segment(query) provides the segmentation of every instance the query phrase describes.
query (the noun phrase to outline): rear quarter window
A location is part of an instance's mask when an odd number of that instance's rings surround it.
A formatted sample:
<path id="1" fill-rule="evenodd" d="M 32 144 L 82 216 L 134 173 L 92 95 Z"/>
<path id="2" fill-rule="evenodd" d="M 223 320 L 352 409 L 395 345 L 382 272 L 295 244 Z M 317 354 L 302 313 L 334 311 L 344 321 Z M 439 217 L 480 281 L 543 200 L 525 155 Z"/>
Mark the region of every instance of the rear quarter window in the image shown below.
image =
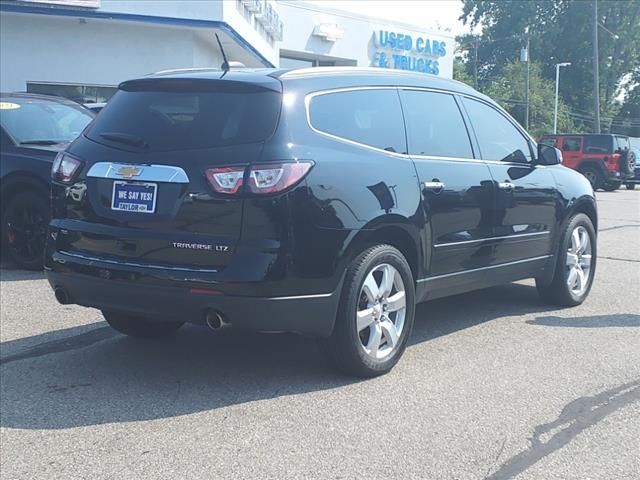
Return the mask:
<path id="1" fill-rule="evenodd" d="M 613 137 L 608 135 L 589 135 L 584 137 L 584 153 L 613 153 Z"/>
<path id="2" fill-rule="evenodd" d="M 366 89 L 349 91 L 324 93 L 312 97 L 309 104 L 309 120 L 312 127 L 321 132 L 362 144 L 397 153 L 406 153 L 406 142 L 402 114 L 398 92 L 394 89 Z"/>
<path id="3" fill-rule="evenodd" d="M 107 137 L 114 138 L 110 134 L 125 135 L 129 138 L 137 139 L 150 151 L 165 151 L 208 148 L 238 144 L 261 142 L 271 136 L 277 125 L 281 103 L 281 93 L 248 84 L 229 86 L 222 85 L 196 90 L 169 88 L 156 90 L 152 84 L 144 90 L 119 90 L 109 101 L 87 133 L 87 137 L 98 142 L 111 144 Z"/>

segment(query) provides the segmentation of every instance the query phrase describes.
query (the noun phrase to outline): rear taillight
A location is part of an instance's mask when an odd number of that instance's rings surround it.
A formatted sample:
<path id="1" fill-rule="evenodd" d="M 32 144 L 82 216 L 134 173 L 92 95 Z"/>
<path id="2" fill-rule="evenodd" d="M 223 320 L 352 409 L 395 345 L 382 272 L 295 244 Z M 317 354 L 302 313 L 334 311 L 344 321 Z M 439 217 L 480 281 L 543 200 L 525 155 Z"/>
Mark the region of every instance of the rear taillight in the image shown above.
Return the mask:
<path id="1" fill-rule="evenodd" d="M 216 192 L 226 194 L 242 193 L 242 188 L 246 179 L 247 183 L 246 192 L 261 195 L 279 193 L 293 186 L 303 179 L 313 166 L 313 162 L 308 161 L 273 163 L 236 167 L 217 167 L 206 170 L 206 176 Z"/>
<path id="2" fill-rule="evenodd" d="M 237 193 L 243 184 L 243 180 L 245 172 L 245 166 L 240 167 L 220 167 L 207 169 L 205 173 L 208 180 L 213 187 L 218 193 L 229 194 L 233 194 Z"/>
<path id="3" fill-rule="evenodd" d="M 59 182 L 68 183 L 74 180 L 76 176 L 79 172 L 83 162 L 65 152 L 61 152 L 56 157 L 52 166 L 51 175 L 53 180 Z"/>
<path id="4" fill-rule="evenodd" d="M 283 191 L 299 182 L 308 173 L 312 166 L 312 162 L 297 162 L 295 163 L 285 163 L 262 165 L 255 165 L 251 167 L 249 175 L 249 182 L 248 186 L 251 193 L 258 194 L 268 194 L 277 193 Z"/>

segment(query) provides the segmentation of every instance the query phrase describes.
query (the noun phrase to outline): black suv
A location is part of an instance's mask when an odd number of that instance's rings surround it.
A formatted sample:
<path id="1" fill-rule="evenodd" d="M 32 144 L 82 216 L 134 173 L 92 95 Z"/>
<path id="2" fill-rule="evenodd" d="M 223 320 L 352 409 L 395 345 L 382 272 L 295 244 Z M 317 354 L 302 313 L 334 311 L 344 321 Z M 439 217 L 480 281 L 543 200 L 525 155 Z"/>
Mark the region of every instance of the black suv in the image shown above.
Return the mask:
<path id="1" fill-rule="evenodd" d="M 411 331 L 417 302 L 533 277 L 543 298 L 566 307 L 582 303 L 590 290 L 596 266 L 596 204 L 591 186 L 581 175 L 560 165 L 561 153 L 555 148 L 535 143 L 517 123 L 490 99 L 460 83 L 423 74 L 372 69 L 316 68 L 299 70 L 177 71 L 125 82 L 92 124 L 55 162 L 53 173 L 53 213 L 46 253 L 47 275 L 59 301 L 100 308 L 110 325 L 124 334 L 149 337 L 170 334 L 186 322 L 205 324 L 214 329 L 229 326 L 266 331 L 290 331 L 322 337 L 331 358 L 340 368 L 357 375 L 372 376 L 388 372 L 402 355 Z"/>

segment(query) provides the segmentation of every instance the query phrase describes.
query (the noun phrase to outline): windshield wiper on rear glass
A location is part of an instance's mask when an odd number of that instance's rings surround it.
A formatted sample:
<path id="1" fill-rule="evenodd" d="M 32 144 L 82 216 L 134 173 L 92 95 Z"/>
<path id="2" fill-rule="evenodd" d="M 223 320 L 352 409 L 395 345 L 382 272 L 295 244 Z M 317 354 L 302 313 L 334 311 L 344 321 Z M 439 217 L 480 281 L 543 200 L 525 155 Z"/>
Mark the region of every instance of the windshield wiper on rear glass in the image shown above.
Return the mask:
<path id="1" fill-rule="evenodd" d="M 22 145 L 56 145 L 61 143 L 65 143 L 63 141 L 55 140 L 26 140 L 28 141 L 23 141 L 19 143 Z"/>
<path id="2" fill-rule="evenodd" d="M 124 133 L 116 132 L 104 132 L 99 135 L 104 139 L 129 145 L 140 148 L 147 148 L 148 144 L 143 138 L 133 135 Z"/>

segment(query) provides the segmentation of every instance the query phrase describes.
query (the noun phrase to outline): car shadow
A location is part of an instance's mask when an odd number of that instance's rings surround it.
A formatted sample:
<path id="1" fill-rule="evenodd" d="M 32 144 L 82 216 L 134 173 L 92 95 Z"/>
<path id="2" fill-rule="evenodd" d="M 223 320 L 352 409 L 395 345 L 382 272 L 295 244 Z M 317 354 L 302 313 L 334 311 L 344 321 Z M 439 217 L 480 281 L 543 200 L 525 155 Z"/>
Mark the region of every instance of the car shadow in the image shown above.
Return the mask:
<path id="1" fill-rule="evenodd" d="M 557 327 L 588 328 L 621 327 L 640 327 L 640 315 L 634 314 L 612 314 L 610 315 L 598 315 L 582 317 L 573 317 L 567 318 L 552 316 L 539 317 L 534 320 L 530 320 L 526 321 L 527 324 Z"/>
<path id="2" fill-rule="evenodd" d="M 292 334 L 265 334 L 225 330 L 216 333 L 196 326 L 185 326 L 173 338 L 151 341 L 137 340 L 117 334 L 103 322 L 5 342 L 0 345 L 0 382 L 2 402 L 0 425 L 7 428 L 36 429 L 63 429 L 83 426 L 168 418 L 278 397 L 330 389 L 345 388 L 362 380 L 340 375 L 330 368 L 316 340 Z M 416 322 L 410 344 L 414 345 L 484 322 L 505 316 L 547 311 L 538 299 L 534 287 L 513 284 L 426 303 L 418 308 Z"/>
<path id="3" fill-rule="evenodd" d="M 40 280 L 45 278 L 45 274 L 44 271 L 33 271 L 17 269 L 15 265 L 3 261 L 0 265 L 0 281 L 11 281 L 34 280 Z"/>

